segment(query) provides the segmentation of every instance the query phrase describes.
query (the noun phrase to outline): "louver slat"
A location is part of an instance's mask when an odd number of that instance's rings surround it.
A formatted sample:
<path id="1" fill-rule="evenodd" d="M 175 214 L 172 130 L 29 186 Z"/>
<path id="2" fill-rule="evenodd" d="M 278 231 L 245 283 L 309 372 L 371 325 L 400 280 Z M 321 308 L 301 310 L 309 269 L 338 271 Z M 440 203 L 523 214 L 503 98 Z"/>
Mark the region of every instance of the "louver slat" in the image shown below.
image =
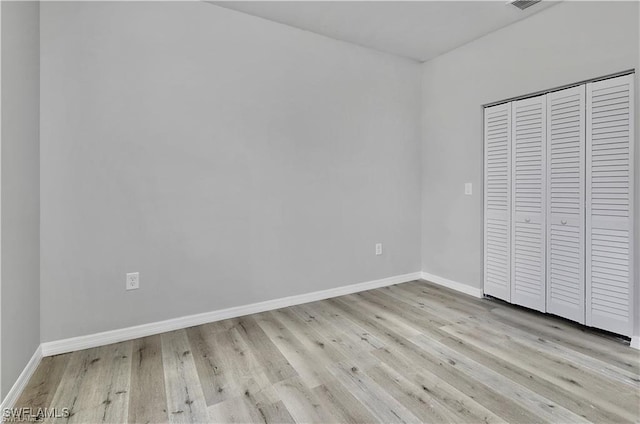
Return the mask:
<path id="1" fill-rule="evenodd" d="M 621 77 L 587 84 L 587 179 L 586 290 L 586 324 L 592 326 L 629 336 L 632 332 L 633 312 L 633 238 L 632 234 L 633 176 L 633 74 Z"/>
<path id="2" fill-rule="evenodd" d="M 510 302 L 510 264 L 511 258 L 510 219 L 511 203 L 510 199 L 511 185 L 511 104 L 503 104 L 484 109 L 485 168 L 484 195 L 485 202 L 484 273 L 484 289 L 485 293 Z"/>
<path id="3" fill-rule="evenodd" d="M 548 126 L 547 131 L 547 166 L 548 196 L 547 215 L 548 219 L 547 234 L 547 311 L 552 313 L 581 323 L 585 322 L 584 252 L 585 150 L 585 85 L 551 93 L 547 95 Z"/>
<path id="4" fill-rule="evenodd" d="M 511 302 L 544 312 L 545 308 L 545 191 L 546 117 L 546 95 L 512 102 L 512 197 L 513 201 L 512 214 L 512 241 Z"/>

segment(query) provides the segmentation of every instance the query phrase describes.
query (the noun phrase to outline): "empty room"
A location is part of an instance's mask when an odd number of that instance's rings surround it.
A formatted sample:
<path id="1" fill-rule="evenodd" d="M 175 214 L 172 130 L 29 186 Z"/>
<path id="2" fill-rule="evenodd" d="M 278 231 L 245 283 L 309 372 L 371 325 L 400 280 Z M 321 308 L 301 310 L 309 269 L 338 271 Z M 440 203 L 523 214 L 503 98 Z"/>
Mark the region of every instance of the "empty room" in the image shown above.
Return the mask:
<path id="1" fill-rule="evenodd" d="M 0 1 L 0 409 L 2 422 L 80 423 L 640 423 L 640 1 L 198 1 Z"/>

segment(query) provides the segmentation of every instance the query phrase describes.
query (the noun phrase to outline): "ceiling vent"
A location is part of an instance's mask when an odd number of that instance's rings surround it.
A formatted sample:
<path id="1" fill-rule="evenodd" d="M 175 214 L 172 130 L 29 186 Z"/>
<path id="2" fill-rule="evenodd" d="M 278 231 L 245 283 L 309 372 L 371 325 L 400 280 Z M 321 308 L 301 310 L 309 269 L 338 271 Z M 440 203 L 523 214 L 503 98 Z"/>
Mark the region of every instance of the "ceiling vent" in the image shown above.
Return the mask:
<path id="1" fill-rule="evenodd" d="M 510 3 L 520 9 L 523 10 L 535 4 L 540 2 L 542 0 L 512 0 Z"/>

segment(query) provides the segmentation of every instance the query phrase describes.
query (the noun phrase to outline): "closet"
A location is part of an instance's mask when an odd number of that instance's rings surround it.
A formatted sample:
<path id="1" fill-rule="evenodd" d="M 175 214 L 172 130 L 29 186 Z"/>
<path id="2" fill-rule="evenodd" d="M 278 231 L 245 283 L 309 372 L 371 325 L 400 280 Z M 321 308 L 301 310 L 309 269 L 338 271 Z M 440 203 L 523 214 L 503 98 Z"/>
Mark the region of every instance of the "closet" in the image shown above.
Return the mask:
<path id="1" fill-rule="evenodd" d="M 634 120 L 633 73 L 487 107 L 484 111 L 484 293 L 518 305 L 564 317 L 587 325 L 630 336 L 633 330 L 633 168 Z"/>

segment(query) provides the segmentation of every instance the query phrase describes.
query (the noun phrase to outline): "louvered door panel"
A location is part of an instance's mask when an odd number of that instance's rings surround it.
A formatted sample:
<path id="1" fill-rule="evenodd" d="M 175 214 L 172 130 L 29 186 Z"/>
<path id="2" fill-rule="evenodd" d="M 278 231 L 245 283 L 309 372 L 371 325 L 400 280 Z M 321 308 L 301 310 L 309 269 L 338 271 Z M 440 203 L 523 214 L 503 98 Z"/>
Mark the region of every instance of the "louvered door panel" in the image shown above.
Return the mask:
<path id="1" fill-rule="evenodd" d="M 510 199 L 511 183 L 511 103 L 484 108 L 484 135 L 485 153 L 484 210 L 485 214 L 484 231 L 484 293 L 510 302 L 510 223 L 511 203 Z"/>
<path id="2" fill-rule="evenodd" d="M 585 191 L 585 85 L 547 94 L 547 221 L 547 311 L 584 324 L 585 320 L 584 238 L 585 218 L 584 213 Z"/>
<path id="3" fill-rule="evenodd" d="M 630 336 L 632 332 L 633 312 L 633 193 L 633 123 L 634 117 L 633 74 L 587 84 L 587 184 L 586 291 L 586 321 L 588 325 Z"/>
<path id="4" fill-rule="evenodd" d="M 546 118 L 546 95 L 512 102 L 512 245 L 511 302 L 545 312 L 545 186 Z"/>

